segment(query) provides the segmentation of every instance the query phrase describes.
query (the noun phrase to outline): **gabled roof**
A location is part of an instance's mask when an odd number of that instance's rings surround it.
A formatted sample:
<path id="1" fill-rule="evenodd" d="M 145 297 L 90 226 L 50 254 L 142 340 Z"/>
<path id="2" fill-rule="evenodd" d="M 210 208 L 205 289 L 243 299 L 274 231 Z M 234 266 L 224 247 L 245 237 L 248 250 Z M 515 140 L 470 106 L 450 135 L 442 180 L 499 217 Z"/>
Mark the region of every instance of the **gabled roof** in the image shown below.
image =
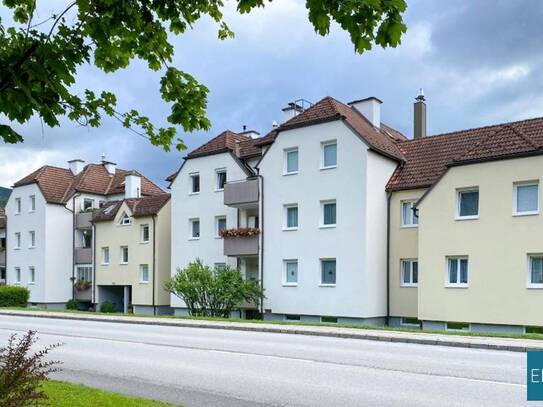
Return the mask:
<path id="1" fill-rule="evenodd" d="M 257 156 L 261 154 L 261 149 L 255 146 L 255 141 L 258 140 L 245 135 L 236 133 L 229 130 L 225 130 L 217 136 L 201 146 L 190 152 L 187 156 L 187 158 L 194 158 L 209 155 L 227 152 L 234 152 L 238 158 L 244 159 L 253 156 Z"/>
<path id="2" fill-rule="evenodd" d="M 44 196 L 47 202 L 57 204 L 64 204 L 72 197 L 74 193 L 88 193 L 107 196 L 111 195 L 124 193 L 124 181 L 127 174 L 135 174 L 141 176 L 142 191 L 142 195 L 153 195 L 164 194 L 164 191 L 151 181 L 137 172 L 118 169 L 112 176 L 102 164 L 88 164 L 79 174 L 74 175 L 70 170 L 46 165 L 42 167 L 18 181 L 12 186 L 17 187 L 32 184 L 37 184 Z"/>
<path id="3" fill-rule="evenodd" d="M 257 145 L 262 146 L 273 143 L 278 134 L 282 131 L 306 126 L 338 120 L 342 120 L 362 139 L 367 143 L 370 149 L 381 154 L 401 162 L 405 159 L 396 144 L 397 139 L 406 139 L 400 132 L 384 125 L 379 128 L 374 127 L 365 117 L 354 108 L 342 103 L 331 97 L 327 96 L 301 113 L 287 121 L 256 142 Z"/>
<path id="4" fill-rule="evenodd" d="M 159 212 L 170 199 L 172 195 L 163 193 L 163 194 L 152 196 L 114 201 L 106 202 L 100 209 L 94 212 L 93 217 L 93 222 L 109 221 L 115 219 L 116 216 L 123 203 L 126 203 L 131 212 L 133 217 L 143 217 L 155 215 Z"/>
<path id="5" fill-rule="evenodd" d="M 396 143 L 407 161 L 399 166 L 389 181 L 387 187 L 388 191 L 431 187 L 449 167 L 458 165 L 532 155 L 543 154 L 543 117 L 465 130 L 400 142 Z"/>

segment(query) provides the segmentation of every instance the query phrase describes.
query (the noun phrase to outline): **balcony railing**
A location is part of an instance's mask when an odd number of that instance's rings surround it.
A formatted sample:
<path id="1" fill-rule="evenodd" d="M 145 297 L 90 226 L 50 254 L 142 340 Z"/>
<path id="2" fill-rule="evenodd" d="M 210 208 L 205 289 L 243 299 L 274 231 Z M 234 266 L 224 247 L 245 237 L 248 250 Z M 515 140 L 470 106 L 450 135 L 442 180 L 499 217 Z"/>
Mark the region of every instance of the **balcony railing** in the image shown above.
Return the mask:
<path id="1" fill-rule="evenodd" d="M 76 290 L 75 292 L 75 296 L 76 300 L 81 301 L 91 301 L 92 299 L 92 288 L 87 288 L 89 289 L 80 290 Z"/>
<path id="2" fill-rule="evenodd" d="M 90 248 L 82 248 L 80 247 L 75 249 L 75 263 L 78 264 L 91 264 L 92 262 L 92 249 Z"/>
<path id="3" fill-rule="evenodd" d="M 224 191 L 224 205 L 235 207 L 254 206 L 258 204 L 259 194 L 258 179 L 247 180 L 234 182 L 229 182 L 225 184 Z"/>
<path id="4" fill-rule="evenodd" d="M 76 226 L 75 224 L 76 229 L 87 229 L 92 227 L 91 220 L 92 222 L 93 212 L 82 212 L 76 214 L 75 220 Z"/>
<path id="5" fill-rule="evenodd" d="M 224 254 L 227 256 L 253 256 L 258 255 L 259 247 L 259 235 L 253 235 L 251 236 L 236 236 L 224 237 Z"/>

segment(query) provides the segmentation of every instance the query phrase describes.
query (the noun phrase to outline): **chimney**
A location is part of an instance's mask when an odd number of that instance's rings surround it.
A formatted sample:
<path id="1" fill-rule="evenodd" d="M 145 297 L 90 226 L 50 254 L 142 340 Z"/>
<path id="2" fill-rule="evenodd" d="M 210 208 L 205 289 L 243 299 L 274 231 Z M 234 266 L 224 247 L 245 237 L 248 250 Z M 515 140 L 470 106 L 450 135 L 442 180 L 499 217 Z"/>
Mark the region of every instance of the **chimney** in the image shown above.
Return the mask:
<path id="1" fill-rule="evenodd" d="M 426 137 L 426 109 L 425 98 L 424 93 L 422 88 L 421 88 L 415 100 L 414 107 L 414 139 Z"/>
<path id="2" fill-rule="evenodd" d="M 382 101 L 374 96 L 359 100 L 356 100 L 348 103 L 348 105 L 354 108 L 366 118 L 375 128 L 380 128 L 381 120 L 381 107 Z"/>
<path id="3" fill-rule="evenodd" d="M 141 177 L 135 172 L 130 172 L 125 177 L 125 199 L 137 198 L 141 198 Z"/>
<path id="4" fill-rule="evenodd" d="M 246 130 L 246 126 L 243 126 L 243 132 L 239 133 L 239 134 L 250 137 L 250 138 L 255 139 L 260 137 L 260 133 L 255 130 Z"/>
<path id="5" fill-rule="evenodd" d="M 85 161 L 80 159 L 74 159 L 69 161 L 68 162 L 70 171 L 75 175 L 79 174 L 82 170 L 83 170 Z"/>
<path id="6" fill-rule="evenodd" d="M 284 112 L 284 116 L 283 123 L 296 116 L 300 113 L 303 112 L 303 107 L 296 103 L 292 102 L 288 103 L 287 107 L 283 108 L 282 111 Z"/>

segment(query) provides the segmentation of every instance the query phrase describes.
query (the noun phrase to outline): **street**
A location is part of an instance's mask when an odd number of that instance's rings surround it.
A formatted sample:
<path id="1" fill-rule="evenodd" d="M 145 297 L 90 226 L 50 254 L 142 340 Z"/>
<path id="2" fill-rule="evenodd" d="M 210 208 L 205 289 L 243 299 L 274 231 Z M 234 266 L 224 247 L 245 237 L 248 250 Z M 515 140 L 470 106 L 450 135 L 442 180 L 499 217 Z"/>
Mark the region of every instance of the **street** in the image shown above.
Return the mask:
<path id="1" fill-rule="evenodd" d="M 526 404 L 526 355 L 522 353 L 310 336 L 189 328 L 8 316 L 0 315 L 0 345 L 4 345 L 10 333 L 22 333 L 30 329 L 38 331 L 40 345 L 62 342 L 64 346 L 52 352 L 52 358 L 63 360 L 62 371 L 53 377 L 122 393 L 172 402 L 188 406 L 439 406 L 518 406 Z"/>

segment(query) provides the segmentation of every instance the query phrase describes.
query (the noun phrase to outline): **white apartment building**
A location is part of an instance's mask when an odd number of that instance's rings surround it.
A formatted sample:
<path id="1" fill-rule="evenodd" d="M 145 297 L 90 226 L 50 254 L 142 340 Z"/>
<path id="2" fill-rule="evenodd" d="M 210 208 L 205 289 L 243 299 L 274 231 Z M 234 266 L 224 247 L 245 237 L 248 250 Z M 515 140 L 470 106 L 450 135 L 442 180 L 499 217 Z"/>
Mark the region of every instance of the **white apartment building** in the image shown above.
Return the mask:
<path id="1" fill-rule="evenodd" d="M 6 271 L 8 284 L 27 286 L 30 291 L 30 303 L 50 307 L 63 307 L 67 300 L 74 298 L 91 303 L 92 297 L 78 298 L 73 284 L 79 280 L 92 281 L 94 263 L 92 217 L 92 212 L 108 200 L 124 199 L 125 177 L 129 172 L 115 168 L 116 164 L 106 161 L 99 164 L 89 164 L 85 166 L 83 160 L 71 160 L 68 168 L 44 166 L 15 183 L 6 207 L 6 214 L 9 226 L 7 242 L 7 258 Z M 164 194 L 161 189 L 146 178 L 142 177 L 141 191 L 142 195 Z"/>

